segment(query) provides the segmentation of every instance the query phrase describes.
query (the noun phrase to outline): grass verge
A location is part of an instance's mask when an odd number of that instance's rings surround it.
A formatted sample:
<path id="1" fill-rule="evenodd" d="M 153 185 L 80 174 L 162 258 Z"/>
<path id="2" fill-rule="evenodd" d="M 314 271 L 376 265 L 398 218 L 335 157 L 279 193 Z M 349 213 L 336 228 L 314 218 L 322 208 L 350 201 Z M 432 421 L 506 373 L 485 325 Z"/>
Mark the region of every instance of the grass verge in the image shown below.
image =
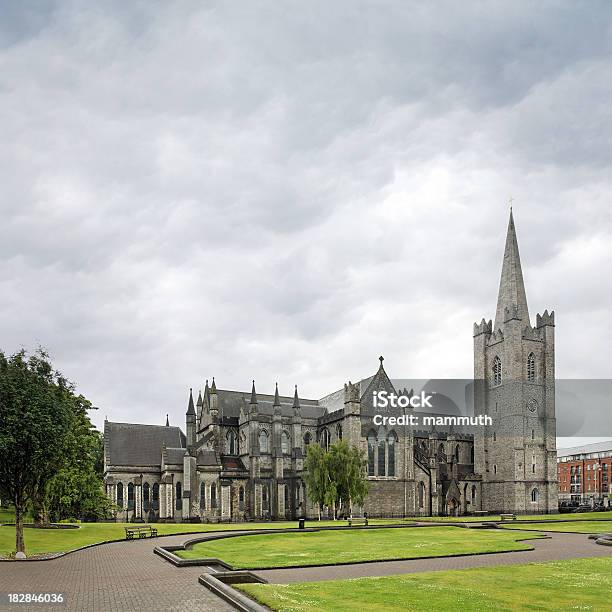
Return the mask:
<path id="1" fill-rule="evenodd" d="M 131 525 L 124 523 L 81 523 L 79 529 L 44 529 L 25 528 L 26 553 L 30 555 L 70 551 L 84 546 L 106 541 L 117 541 L 125 539 L 125 527 Z M 297 528 L 297 520 L 284 522 L 213 524 L 167 523 L 153 524 L 158 530 L 159 535 L 168 535 L 185 533 L 217 531 L 225 530 L 280 529 Z M 9 556 L 15 548 L 15 526 L 0 526 L 0 558 Z M 346 521 L 307 521 L 309 525 L 329 526 L 334 525 L 346 525 Z M 376 521 L 372 524 L 389 524 L 382 520 Z M 14 516 L 9 516 L 9 520 L 14 520 Z"/>
<path id="2" fill-rule="evenodd" d="M 180 557 L 189 559 L 212 557 L 220 558 L 237 568 L 248 569 L 302 565 L 316 565 L 437 556 L 523 550 L 531 549 L 530 545 L 519 540 L 539 538 L 540 534 L 516 533 L 508 530 L 471 530 L 449 526 L 445 527 L 330 531 L 257 535 L 217 540 L 194 545 L 191 549 L 176 552 Z"/>
<path id="3" fill-rule="evenodd" d="M 479 612 L 484 610 L 507 611 L 530 610 L 582 610 L 607 611 L 611 609 L 612 577 L 612 557 L 552 562 L 435 572 L 397 576 L 278 585 L 248 584 L 236 585 L 247 594 L 274 610 L 290 612 L 365 610 L 379 612 L 395 610 L 460 610 L 470 612 Z"/>
<path id="4" fill-rule="evenodd" d="M 575 521 L 564 523 L 545 523 L 519 524 L 521 525 L 507 523 L 502 526 L 506 529 L 518 529 L 526 531 L 572 532 L 589 534 L 594 533 L 612 533 L 612 520 L 608 521 Z"/>

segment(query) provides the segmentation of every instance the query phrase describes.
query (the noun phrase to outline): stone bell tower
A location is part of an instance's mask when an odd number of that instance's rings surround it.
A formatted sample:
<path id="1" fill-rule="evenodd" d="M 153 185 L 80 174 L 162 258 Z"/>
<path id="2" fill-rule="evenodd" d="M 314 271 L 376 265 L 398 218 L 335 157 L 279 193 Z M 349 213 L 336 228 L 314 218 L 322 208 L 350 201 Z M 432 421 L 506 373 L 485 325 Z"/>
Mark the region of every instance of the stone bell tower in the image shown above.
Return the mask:
<path id="1" fill-rule="evenodd" d="M 531 512 L 558 512 L 556 461 L 555 379 L 554 350 L 554 312 L 536 315 L 536 327 L 531 326 L 513 216 L 511 210 L 504 253 L 495 320 L 474 325 L 474 354 L 475 414 L 487 414 L 493 419 L 493 426 L 479 429 L 475 437 L 475 472 L 482 475 L 482 508 L 489 511 L 530 513 Z"/>

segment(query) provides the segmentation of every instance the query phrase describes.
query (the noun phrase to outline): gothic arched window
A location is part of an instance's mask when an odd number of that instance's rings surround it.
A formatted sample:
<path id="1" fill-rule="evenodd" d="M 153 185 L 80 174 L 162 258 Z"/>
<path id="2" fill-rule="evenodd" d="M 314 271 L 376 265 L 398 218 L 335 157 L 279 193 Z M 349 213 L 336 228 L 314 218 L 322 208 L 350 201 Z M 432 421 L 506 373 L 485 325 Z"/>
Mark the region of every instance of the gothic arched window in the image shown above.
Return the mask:
<path id="1" fill-rule="evenodd" d="M 539 492 L 537 488 L 534 488 L 531 493 L 531 501 L 535 503 L 538 502 L 539 498 Z"/>
<path id="2" fill-rule="evenodd" d="M 425 490 L 425 486 L 422 480 L 419 484 L 418 490 L 418 494 L 419 508 L 423 508 L 424 506 Z"/>
<path id="3" fill-rule="evenodd" d="M 386 449 L 386 443 L 385 439 L 381 437 L 378 441 L 378 476 L 386 476 L 386 463 L 385 459 Z"/>
<path id="4" fill-rule="evenodd" d="M 388 437 L 387 442 L 387 475 L 393 477 L 395 476 L 395 452 L 397 437 L 395 433 L 391 432 Z"/>
<path id="5" fill-rule="evenodd" d="M 337 440 L 342 440 L 343 433 L 341 424 L 338 424 L 336 427 L 336 434 Z"/>
<path id="6" fill-rule="evenodd" d="M 374 476 L 375 472 L 375 447 L 376 441 L 375 437 L 372 432 L 368 437 L 368 476 Z"/>
<path id="7" fill-rule="evenodd" d="M 501 384 L 502 380 L 502 364 L 500 359 L 497 355 L 493 361 L 493 384 L 496 386 Z"/>
<path id="8" fill-rule="evenodd" d="M 458 444 L 455 448 L 455 462 L 458 463 L 459 463 L 459 446 Z"/>
<path id="9" fill-rule="evenodd" d="M 474 448 L 473 444 L 470 448 L 470 460 L 471 464 L 474 464 Z"/>
<path id="10" fill-rule="evenodd" d="M 238 436 L 234 430 L 229 430 L 226 437 L 228 453 L 231 455 L 238 455 Z"/>
<path id="11" fill-rule="evenodd" d="M 133 483 L 129 483 L 128 486 L 128 510 L 133 510 L 134 508 L 134 487 Z"/>
<path id="12" fill-rule="evenodd" d="M 239 509 L 242 510 L 244 509 L 245 493 L 244 487 L 240 485 L 239 492 Z"/>
<path id="13" fill-rule="evenodd" d="M 123 508 L 124 502 L 124 496 L 123 485 L 120 481 L 117 485 L 117 505 L 121 508 Z"/>
<path id="14" fill-rule="evenodd" d="M 307 432 L 304 436 L 303 441 L 304 443 L 304 447 L 305 451 L 306 451 L 311 442 L 312 438 L 310 432 Z"/>
<path id="15" fill-rule="evenodd" d="M 201 482 L 200 489 L 200 508 L 201 510 L 205 510 L 206 506 L 206 486 L 205 482 Z"/>
<path id="16" fill-rule="evenodd" d="M 476 486 L 474 485 L 472 485 L 471 494 L 472 503 L 474 503 L 474 502 L 476 498 Z"/>
<path id="17" fill-rule="evenodd" d="M 325 451 L 329 450 L 330 440 L 330 434 L 328 429 L 324 428 L 321 433 L 321 446 Z"/>
<path id="18" fill-rule="evenodd" d="M 535 357 L 532 351 L 527 358 L 527 380 L 531 382 L 535 382 Z"/>
<path id="19" fill-rule="evenodd" d="M 268 435 L 266 431 L 265 430 L 261 430 L 259 436 L 259 448 L 261 453 L 267 453 L 268 451 Z"/>
<path id="20" fill-rule="evenodd" d="M 159 485 L 158 483 L 154 483 L 152 489 L 152 509 L 156 511 L 159 510 Z"/>
<path id="21" fill-rule="evenodd" d="M 285 431 L 283 431 L 281 435 L 281 445 L 282 453 L 285 454 L 289 454 L 290 452 L 290 441 L 289 434 Z"/>
<path id="22" fill-rule="evenodd" d="M 175 487 L 176 493 L 176 500 L 175 507 L 176 505 L 176 510 L 182 510 L 182 486 L 180 482 L 177 482 Z"/>
<path id="23" fill-rule="evenodd" d="M 217 505 L 217 491 L 216 484 L 212 483 L 210 487 L 210 495 L 211 507 L 212 509 L 216 509 Z"/>
<path id="24" fill-rule="evenodd" d="M 143 486 L 143 510 L 147 513 L 150 509 L 150 486 L 149 484 L 145 482 Z"/>

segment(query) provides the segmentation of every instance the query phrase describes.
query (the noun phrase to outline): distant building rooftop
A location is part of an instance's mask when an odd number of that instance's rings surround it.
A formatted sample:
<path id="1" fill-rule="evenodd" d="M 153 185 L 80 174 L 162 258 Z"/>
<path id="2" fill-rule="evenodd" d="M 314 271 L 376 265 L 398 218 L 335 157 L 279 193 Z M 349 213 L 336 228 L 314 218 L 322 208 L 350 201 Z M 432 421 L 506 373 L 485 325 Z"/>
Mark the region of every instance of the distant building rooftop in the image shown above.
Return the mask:
<path id="1" fill-rule="evenodd" d="M 602 456 L 612 456 L 612 440 L 563 449 L 558 449 L 557 454 L 558 460 L 567 459 L 567 458 L 579 456 L 582 458 L 596 458 Z"/>

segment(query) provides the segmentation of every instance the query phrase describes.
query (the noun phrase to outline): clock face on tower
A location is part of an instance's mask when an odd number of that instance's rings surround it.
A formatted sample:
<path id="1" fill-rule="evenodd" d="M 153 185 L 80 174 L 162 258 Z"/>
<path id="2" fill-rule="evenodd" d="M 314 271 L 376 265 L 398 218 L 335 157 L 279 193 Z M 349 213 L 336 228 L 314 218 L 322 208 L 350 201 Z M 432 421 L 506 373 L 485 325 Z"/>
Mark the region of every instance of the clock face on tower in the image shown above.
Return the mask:
<path id="1" fill-rule="evenodd" d="M 537 411 L 538 407 L 538 403 L 536 399 L 535 398 L 531 398 L 527 403 L 527 408 L 530 413 L 535 414 Z"/>

